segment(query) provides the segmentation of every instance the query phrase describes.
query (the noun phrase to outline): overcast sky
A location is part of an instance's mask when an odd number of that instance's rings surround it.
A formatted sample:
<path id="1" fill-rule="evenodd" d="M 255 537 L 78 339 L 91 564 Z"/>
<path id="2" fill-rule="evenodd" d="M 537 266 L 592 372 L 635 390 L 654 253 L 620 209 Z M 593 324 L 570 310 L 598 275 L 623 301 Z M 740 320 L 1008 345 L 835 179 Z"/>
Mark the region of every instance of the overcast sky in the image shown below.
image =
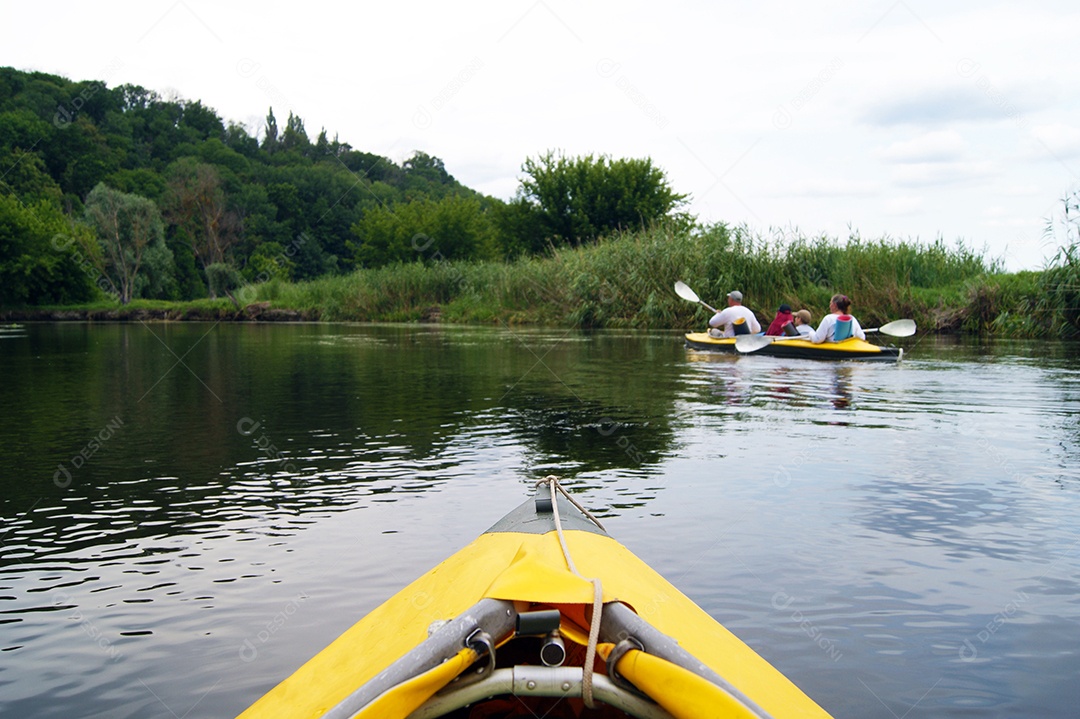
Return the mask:
<path id="1" fill-rule="evenodd" d="M 300 117 L 313 140 L 321 128 L 359 149 L 402 161 L 418 149 L 441 158 L 452 175 L 474 189 L 504 199 L 514 195 L 523 161 L 550 149 L 569 153 L 652 158 L 678 192 L 691 194 L 689 210 L 703 221 L 747 225 L 756 231 L 846 237 L 850 228 L 867 238 L 962 241 L 1015 269 L 1039 269 L 1057 247 L 1043 232 L 1065 194 L 1080 188 L 1080 5 L 1074 2 L 948 2 L 913 0 L 858 2 L 566 2 L 562 0 L 508 0 L 501 2 L 215 3 L 198 0 L 1 4 L 4 35 L 0 64 L 114 85 L 130 83 L 211 106 L 224 118 L 260 134 L 270 105 L 282 127 L 290 111 Z"/>

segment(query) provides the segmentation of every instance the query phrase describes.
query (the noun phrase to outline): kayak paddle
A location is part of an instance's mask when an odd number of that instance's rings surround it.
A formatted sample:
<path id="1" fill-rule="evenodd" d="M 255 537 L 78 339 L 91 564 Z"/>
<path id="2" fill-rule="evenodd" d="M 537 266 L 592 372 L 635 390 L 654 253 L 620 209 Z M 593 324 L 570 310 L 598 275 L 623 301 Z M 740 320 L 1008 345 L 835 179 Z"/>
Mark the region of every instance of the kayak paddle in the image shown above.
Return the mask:
<path id="1" fill-rule="evenodd" d="M 690 302 L 696 303 L 701 305 L 715 313 L 719 311 L 702 301 L 699 297 L 691 288 L 681 281 L 676 281 L 674 288 L 679 297 Z"/>
<path id="2" fill-rule="evenodd" d="M 916 323 L 910 319 L 901 319 L 883 325 L 879 328 L 864 329 L 864 332 L 869 333 L 878 332 L 892 336 L 899 337 L 906 337 L 914 335 L 916 331 Z"/>

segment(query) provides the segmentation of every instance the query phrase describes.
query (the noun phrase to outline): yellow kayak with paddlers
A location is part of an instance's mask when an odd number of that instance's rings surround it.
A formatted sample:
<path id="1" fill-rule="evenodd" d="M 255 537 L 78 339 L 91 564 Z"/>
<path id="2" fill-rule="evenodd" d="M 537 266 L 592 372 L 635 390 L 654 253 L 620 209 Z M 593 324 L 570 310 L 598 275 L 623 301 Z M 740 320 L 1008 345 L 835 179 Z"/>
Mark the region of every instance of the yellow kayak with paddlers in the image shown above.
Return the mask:
<path id="1" fill-rule="evenodd" d="M 539 483 L 537 493 L 473 541 L 388 599 L 247 709 L 242 719 L 444 717 L 475 719 L 501 717 L 640 717 L 651 719 L 702 717 L 829 717 L 825 711 L 782 674 L 606 532 L 599 521 L 573 500 L 552 476 Z"/>
<path id="2" fill-rule="evenodd" d="M 843 340 L 814 343 L 804 336 L 776 336 L 748 333 L 743 332 L 734 337 L 714 336 L 714 332 L 694 332 L 685 334 L 685 344 L 688 349 L 747 354 L 753 353 L 771 356 L 809 359 L 899 361 L 903 356 L 903 348 L 876 345 L 859 338 L 850 336 Z M 864 334 L 879 333 L 896 337 L 908 337 L 914 335 L 917 329 L 914 320 L 901 319 L 873 328 L 863 330 Z M 681 281 L 677 281 L 674 287 L 676 294 L 683 299 L 705 307 L 716 314 L 717 310 L 701 300 L 693 289 Z M 847 297 L 837 296 L 833 300 L 848 302 Z M 730 293 L 737 294 L 737 298 L 741 303 L 742 293 Z M 829 305 L 836 311 L 837 306 Z"/>

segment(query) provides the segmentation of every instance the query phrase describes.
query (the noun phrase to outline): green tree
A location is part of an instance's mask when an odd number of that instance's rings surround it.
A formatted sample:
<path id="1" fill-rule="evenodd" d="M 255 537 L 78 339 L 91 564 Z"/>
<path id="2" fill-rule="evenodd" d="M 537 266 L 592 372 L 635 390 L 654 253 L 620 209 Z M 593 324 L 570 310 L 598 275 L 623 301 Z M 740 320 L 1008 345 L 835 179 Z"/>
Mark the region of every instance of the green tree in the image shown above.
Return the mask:
<path id="1" fill-rule="evenodd" d="M 92 254 L 98 258 L 98 268 L 117 290 L 121 304 L 127 304 L 145 290 L 150 296 L 163 294 L 172 278 L 172 254 L 164 242 L 164 228 L 158 208 L 154 202 L 141 196 L 120 192 L 101 183 L 92 190 L 85 202 L 85 220 L 95 232 L 102 252 Z"/>
<path id="2" fill-rule="evenodd" d="M 279 142 L 277 121 L 274 115 L 272 107 L 270 107 L 266 118 L 265 127 L 265 135 L 261 147 L 267 153 L 273 153 L 277 151 Z"/>
<path id="3" fill-rule="evenodd" d="M 294 114 L 290 111 L 285 130 L 283 131 L 280 144 L 281 150 L 299 150 L 301 154 L 305 154 L 311 149 L 311 144 L 306 132 L 302 119 Z"/>
<path id="4" fill-rule="evenodd" d="M 211 265 L 227 263 L 229 248 L 238 241 L 242 230 L 242 224 L 237 213 L 230 209 L 219 171 L 212 165 L 199 162 L 193 158 L 183 158 L 170 167 L 165 213 L 168 220 L 190 241 L 193 252 L 204 270 Z"/>
<path id="5" fill-rule="evenodd" d="M 421 151 L 415 151 L 413 155 L 403 163 L 402 168 L 406 174 L 421 177 L 433 181 L 443 183 L 454 183 L 454 178 L 449 175 L 442 160 Z"/>
<path id="6" fill-rule="evenodd" d="M 348 245 L 354 250 L 357 265 L 371 267 L 397 262 L 473 259 L 491 256 L 494 239 L 494 226 L 491 216 L 483 210 L 479 201 L 474 198 L 450 196 L 438 201 L 426 199 L 389 207 L 380 207 L 369 211 L 351 229 L 359 241 Z"/>
<path id="7" fill-rule="evenodd" d="M 172 286 L 173 294 L 171 299 L 188 300 L 204 297 L 208 294 L 202 269 L 198 267 L 190 239 L 183 231 L 175 227 L 170 227 L 166 235 L 166 245 L 173 254 L 174 264 L 174 282 Z"/>
<path id="8" fill-rule="evenodd" d="M 338 267 L 338 258 L 324 250 L 318 234 L 303 233 L 293 240 L 290 246 L 294 254 L 294 260 L 292 274 L 294 280 L 310 280 L 320 276 L 335 273 Z"/>
<path id="9" fill-rule="evenodd" d="M 124 192 L 140 195 L 158 202 L 165 196 L 167 188 L 165 178 L 159 173 L 147 168 L 121 169 L 109 175 L 104 181 L 109 186 Z"/>
<path id="10" fill-rule="evenodd" d="M 271 182 L 266 185 L 266 194 L 269 201 L 273 206 L 275 213 L 274 218 L 282 235 L 274 239 L 286 244 L 287 240 L 305 230 L 304 209 L 296 184 L 291 182 Z"/>
<path id="11" fill-rule="evenodd" d="M 686 202 L 687 195 L 675 193 L 669 185 L 664 172 L 653 165 L 650 158 L 613 160 L 607 156 L 568 158 L 550 151 L 536 159 L 528 158 L 521 169 L 527 176 L 522 180 L 517 197 L 519 214 L 523 208 L 532 211 L 523 214 L 535 225 L 533 234 L 543 234 L 555 244 L 579 245 L 615 231 L 648 225 L 670 215 Z"/>
<path id="12" fill-rule="evenodd" d="M 535 204 L 523 197 L 519 196 L 506 203 L 496 203 L 494 213 L 494 221 L 498 230 L 500 254 L 505 258 L 512 258 L 524 255 L 538 254 L 553 246 L 545 227 L 540 213 Z"/>
<path id="13" fill-rule="evenodd" d="M 213 109 L 203 106 L 200 101 L 190 101 L 182 104 L 181 126 L 192 133 L 188 136 L 192 139 L 204 140 L 213 138 L 221 140 L 225 138 L 225 128 L 221 120 Z"/>
<path id="14" fill-rule="evenodd" d="M 314 150 L 315 156 L 320 158 L 332 153 L 331 152 L 331 146 L 327 136 L 325 128 L 322 128 L 315 143 Z"/>
<path id="15" fill-rule="evenodd" d="M 243 278 L 236 269 L 224 263 L 214 263 L 206 267 L 206 273 L 211 298 L 215 298 L 220 294 L 226 295 L 236 308 L 240 310 L 240 304 L 232 292 L 243 285 Z"/>
<path id="16" fill-rule="evenodd" d="M 121 167 L 124 154 L 122 150 L 110 144 L 107 137 L 87 116 L 79 114 L 69 123 L 52 133 L 47 145 L 43 149 L 44 160 L 65 193 L 83 197 L 105 177 Z"/>
<path id="17" fill-rule="evenodd" d="M 0 150 L 5 151 L 19 150 L 24 151 L 37 151 L 41 149 L 43 144 L 49 142 L 56 128 L 27 108 L 19 108 L 0 112 Z"/>
<path id="18" fill-rule="evenodd" d="M 87 301 L 95 295 L 94 283 L 99 274 L 84 257 L 75 238 L 84 232 L 79 228 L 72 229 L 58 208 L 47 200 L 25 205 L 11 194 L 0 194 L 0 306 L 47 304 L 61 304 Z"/>
<path id="19" fill-rule="evenodd" d="M 209 138 L 196 147 L 199 158 L 204 162 L 223 168 L 238 175 L 246 173 L 249 167 L 249 160 L 235 150 L 229 147 L 217 138 Z"/>
<path id="20" fill-rule="evenodd" d="M 39 201 L 46 201 L 60 208 L 63 194 L 60 188 L 48 173 L 40 156 L 32 152 L 17 149 L 5 155 L 0 150 L 0 167 L 7 168 L 0 180 L 0 192 L 11 192 L 24 203 L 33 204 Z"/>
<path id="21" fill-rule="evenodd" d="M 254 158 L 258 156 L 259 148 L 259 144 L 257 139 L 248 134 L 247 128 L 240 124 L 234 123 L 230 123 L 226 130 L 224 143 L 236 152 L 248 158 Z"/>
<path id="22" fill-rule="evenodd" d="M 245 279 L 250 282 L 261 282 L 273 279 L 291 280 L 295 264 L 284 248 L 278 242 L 267 242 L 259 245 L 250 256 L 243 274 Z"/>

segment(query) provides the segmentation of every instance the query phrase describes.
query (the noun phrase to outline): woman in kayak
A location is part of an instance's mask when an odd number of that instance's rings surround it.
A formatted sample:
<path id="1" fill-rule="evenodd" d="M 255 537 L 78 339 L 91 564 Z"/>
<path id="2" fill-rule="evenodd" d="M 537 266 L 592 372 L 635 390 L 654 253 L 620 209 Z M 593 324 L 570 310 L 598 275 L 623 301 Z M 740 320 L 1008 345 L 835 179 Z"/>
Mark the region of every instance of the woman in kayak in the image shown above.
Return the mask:
<path id="1" fill-rule="evenodd" d="M 817 329 L 810 338 L 813 343 L 818 344 L 825 342 L 838 342 L 854 336 L 865 341 L 865 334 L 856 318 L 848 314 L 851 301 L 846 295 L 838 294 L 833 296 L 830 302 L 830 313 L 825 316 Z"/>

